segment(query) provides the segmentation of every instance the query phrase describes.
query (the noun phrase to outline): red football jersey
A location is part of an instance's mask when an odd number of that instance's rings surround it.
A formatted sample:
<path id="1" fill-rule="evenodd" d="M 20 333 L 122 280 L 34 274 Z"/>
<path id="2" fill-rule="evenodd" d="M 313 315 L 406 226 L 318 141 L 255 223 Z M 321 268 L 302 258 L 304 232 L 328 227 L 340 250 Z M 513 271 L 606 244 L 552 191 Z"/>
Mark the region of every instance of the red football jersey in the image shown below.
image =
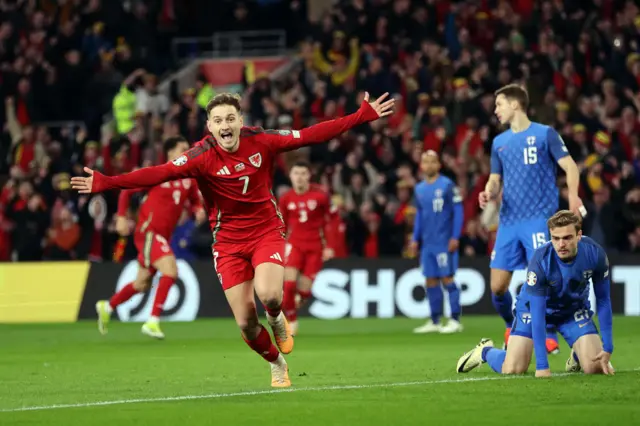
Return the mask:
<path id="1" fill-rule="evenodd" d="M 377 113 L 368 103 L 364 102 L 356 113 L 299 130 L 264 130 L 260 128 L 242 127 L 239 146 L 236 152 L 228 152 L 218 145 L 214 137 L 209 136 L 196 143 L 194 147 L 177 159 L 159 166 L 145 168 L 118 176 L 106 176 L 94 171 L 92 192 L 100 192 L 115 188 L 127 189 L 153 186 L 163 182 L 181 178 L 195 178 L 204 199 L 215 243 L 222 240 L 239 244 L 274 231 L 284 231 L 284 223 L 272 190 L 274 160 L 278 153 L 299 148 L 314 143 L 323 143 L 358 125 L 379 118 Z"/>
<path id="2" fill-rule="evenodd" d="M 324 232 L 324 227 L 327 222 L 331 204 L 330 199 L 328 194 L 317 186 L 312 184 L 308 190 L 301 194 L 296 193 L 293 189 L 284 194 L 280 200 L 280 207 L 287 229 L 287 241 L 295 247 L 303 250 L 320 251 L 325 247 L 326 243 Z"/>
<path id="3" fill-rule="evenodd" d="M 200 196 L 196 182 L 192 179 L 180 179 L 169 182 L 165 182 L 150 189 L 139 209 L 137 220 L 136 232 L 153 232 L 160 235 L 169 241 L 185 207 L 185 204 L 188 200 L 192 208 L 198 208 L 202 206 Z M 138 191 L 134 190 L 124 190 L 120 192 L 117 215 L 122 216 L 126 215 L 131 195 Z"/>

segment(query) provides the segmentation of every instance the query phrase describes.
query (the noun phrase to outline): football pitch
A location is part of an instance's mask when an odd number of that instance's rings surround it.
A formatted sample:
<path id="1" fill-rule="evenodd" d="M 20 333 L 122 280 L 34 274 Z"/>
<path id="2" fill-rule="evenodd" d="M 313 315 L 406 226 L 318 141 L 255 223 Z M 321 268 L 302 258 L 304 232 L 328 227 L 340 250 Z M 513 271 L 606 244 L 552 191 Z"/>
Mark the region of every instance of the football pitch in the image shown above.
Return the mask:
<path id="1" fill-rule="evenodd" d="M 303 318 L 293 354 L 287 356 L 293 388 L 271 390 L 269 365 L 247 347 L 230 319 L 164 324 L 167 341 L 153 341 L 140 333 L 140 324 L 112 323 L 109 336 L 100 336 L 93 322 L 58 325 L 0 325 L 0 425 L 309 425 L 515 425 L 572 424 L 589 425 L 637 425 L 640 421 L 640 318 L 614 317 L 615 352 L 612 361 L 618 373 L 614 377 L 588 376 L 564 373 L 564 363 L 570 352 L 563 341 L 560 355 L 550 356 L 551 368 L 558 375 L 550 379 L 535 379 L 532 374 L 514 377 L 497 376 L 486 364 L 466 375 L 455 374 L 456 359 L 483 337 L 492 337 L 498 346 L 502 344 L 502 327 L 498 317 L 463 317 L 465 332 L 454 335 L 413 335 L 410 330 L 421 322 L 408 319 L 323 321 Z"/>

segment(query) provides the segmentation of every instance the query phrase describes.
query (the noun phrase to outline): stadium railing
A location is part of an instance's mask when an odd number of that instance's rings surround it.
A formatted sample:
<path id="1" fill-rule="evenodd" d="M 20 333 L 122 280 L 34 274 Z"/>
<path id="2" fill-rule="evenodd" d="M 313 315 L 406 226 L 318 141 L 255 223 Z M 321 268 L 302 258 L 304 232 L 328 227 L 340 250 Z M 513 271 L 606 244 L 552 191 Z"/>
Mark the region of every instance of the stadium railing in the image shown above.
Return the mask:
<path id="1" fill-rule="evenodd" d="M 186 38 L 176 38 L 172 40 L 171 52 L 175 63 L 181 64 L 186 60 L 190 60 L 206 58 L 221 58 L 251 56 L 276 56 L 285 54 L 287 50 L 287 42 L 285 30 L 257 30 L 255 31 L 244 31 L 216 32 L 210 37 Z"/>

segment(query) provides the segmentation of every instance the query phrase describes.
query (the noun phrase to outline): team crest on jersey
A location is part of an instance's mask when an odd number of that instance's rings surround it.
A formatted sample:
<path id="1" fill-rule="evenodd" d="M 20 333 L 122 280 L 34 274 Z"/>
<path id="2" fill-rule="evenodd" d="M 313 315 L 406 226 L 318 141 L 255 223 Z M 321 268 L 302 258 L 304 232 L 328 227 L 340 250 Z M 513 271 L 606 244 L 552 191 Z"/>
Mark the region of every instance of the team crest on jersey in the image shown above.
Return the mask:
<path id="1" fill-rule="evenodd" d="M 296 204 L 294 202 L 290 202 L 287 207 L 288 210 L 295 210 L 296 208 Z"/>
<path id="2" fill-rule="evenodd" d="M 172 163 L 176 166 L 182 166 L 187 163 L 188 159 L 186 155 L 183 155 L 172 161 Z"/>
<path id="3" fill-rule="evenodd" d="M 585 281 L 589 280 L 592 276 L 593 275 L 593 271 L 591 270 L 587 270 L 583 272 L 583 277 Z"/>
<path id="4" fill-rule="evenodd" d="M 183 179 L 182 182 L 182 184 L 185 189 L 189 189 L 191 185 L 191 180 L 189 179 Z"/>
<path id="5" fill-rule="evenodd" d="M 436 189 L 435 192 L 435 197 L 440 198 L 442 197 L 443 191 L 440 189 Z"/>
<path id="6" fill-rule="evenodd" d="M 315 200 L 308 200 L 307 203 L 308 209 L 312 211 L 317 207 L 317 201 Z"/>
<path id="7" fill-rule="evenodd" d="M 262 162 L 262 158 L 260 152 L 249 157 L 249 160 L 252 165 L 258 168 L 260 167 Z"/>
<path id="8" fill-rule="evenodd" d="M 537 277 L 535 273 L 536 272 L 530 271 L 527 275 L 527 283 L 529 286 L 533 286 L 535 285 L 537 281 Z"/>
<path id="9" fill-rule="evenodd" d="M 234 170 L 237 172 L 241 171 L 245 169 L 245 167 L 244 163 L 239 163 L 234 166 Z"/>

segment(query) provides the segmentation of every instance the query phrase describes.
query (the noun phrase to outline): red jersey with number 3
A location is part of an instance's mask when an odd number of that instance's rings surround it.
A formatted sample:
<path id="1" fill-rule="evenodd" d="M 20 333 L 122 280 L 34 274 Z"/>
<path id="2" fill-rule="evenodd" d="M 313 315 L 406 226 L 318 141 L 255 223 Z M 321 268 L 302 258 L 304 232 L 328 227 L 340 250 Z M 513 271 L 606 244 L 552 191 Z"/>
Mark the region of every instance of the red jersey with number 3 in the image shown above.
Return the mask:
<path id="1" fill-rule="evenodd" d="M 174 230 L 188 202 L 193 209 L 201 207 L 201 200 L 196 182 L 192 179 L 181 179 L 168 182 L 165 182 L 150 189 L 140 207 L 138 213 L 136 232 L 141 233 L 152 232 L 170 240 Z M 130 197 L 138 190 L 123 190 L 120 194 L 118 205 L 118 216 L 125 216 L 128 208 Z"/>
<path id="2" fill-rule="evenodd" d="M 285 223 L 288 232 L 287 241 L 293 246 L 299 249 L 307 251 L 322 251 L 326 243 L 325 239 L 324 230 L 330 211 L 331 204 L 329 195 L 317 185 L 312 184 L 306 192 L 299 194 L 292 189 L 282 196 L 279 204 Z"/>

